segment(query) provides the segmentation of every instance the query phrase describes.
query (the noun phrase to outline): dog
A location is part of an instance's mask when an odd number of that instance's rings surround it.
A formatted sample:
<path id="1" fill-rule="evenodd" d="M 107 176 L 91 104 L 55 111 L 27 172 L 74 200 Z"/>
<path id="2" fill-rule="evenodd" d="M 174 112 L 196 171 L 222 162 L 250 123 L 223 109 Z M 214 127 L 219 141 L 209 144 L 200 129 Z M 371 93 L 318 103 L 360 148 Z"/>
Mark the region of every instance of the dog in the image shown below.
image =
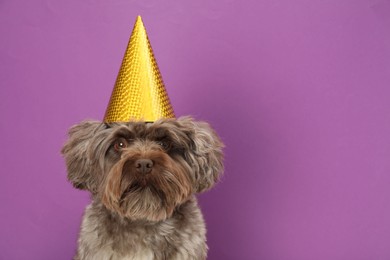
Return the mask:
<path id="1" fill-rule="evenodd" d="M 220 178 L 223 171 L 223 143 L 208 123 L 195 120 L 189 116 L 176 119 L 160 119 L 154 122 L 145 122 L 139 121 L 115 123 L 105 123 L 98 121 L 88 120 L 72 127 L 69 131 L 69 138 L 61 149 L 66 162 L 68 178 L 75 188 L 87 190 L 91 193 L 92 201 L 85 211 L 82 222 L 75 259 L 113 260 L 126 259 L 180 260 L 191 259 L 206 259 L 208 248 L 206 244 L 206 229 L 204 220 L 195 195 L 213 187 Z"/>

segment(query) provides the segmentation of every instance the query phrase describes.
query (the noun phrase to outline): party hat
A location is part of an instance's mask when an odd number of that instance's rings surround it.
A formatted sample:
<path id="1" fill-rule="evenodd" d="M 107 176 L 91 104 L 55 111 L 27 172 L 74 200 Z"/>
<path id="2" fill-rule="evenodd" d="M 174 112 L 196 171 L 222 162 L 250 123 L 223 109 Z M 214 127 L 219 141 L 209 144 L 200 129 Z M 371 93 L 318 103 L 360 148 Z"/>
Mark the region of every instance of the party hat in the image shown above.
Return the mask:
<path id="1" fill-rule="evenodd" d="M 141 120 L 151 122 L 161 118 L 175 118 L 174 112 L 170 102 L 159 70 L 144 26 L 141 17 L 138 16 L 131 35 L 113 91 L 104 118 L 104 122 L 124 122 Z"/>

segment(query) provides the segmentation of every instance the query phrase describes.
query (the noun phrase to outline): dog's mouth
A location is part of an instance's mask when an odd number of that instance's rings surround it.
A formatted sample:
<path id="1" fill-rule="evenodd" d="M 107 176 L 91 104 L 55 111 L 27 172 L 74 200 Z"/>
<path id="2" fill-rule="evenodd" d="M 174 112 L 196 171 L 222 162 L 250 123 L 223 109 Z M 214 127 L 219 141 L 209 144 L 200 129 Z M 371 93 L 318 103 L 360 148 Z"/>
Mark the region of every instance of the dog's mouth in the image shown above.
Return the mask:
<path id="1" fill-rule="evenodd" d="M 133 193 L 140 192 L 144 189 L 145 189 L 146 185 L 144 182 L 134 182 L 128 186 L 123 192 L 121 196 L 121 200 L 122 200 L 127 196 Z"/>
<path id="2" fill-rule="evenodd" d="M 164 200 L 165 196 L 162 190 L 160 190 L 150 179 L 152 178 L 140 178 L 136 181 L 133 181 L 122 193 L 120 197 L 120 202 L 122 202 L 128 197 L 136 193 L 141 193 L 147 191 L 148 191 L 155 195 L 162 200 Z"/>
<path id="3" fill-rule="evenodd" d="M 128 194 L 131 193 L 136 192 L 142 189 L 145 186 L 138 184 L 140 183 L 136 182 L 128 186 L 128 188 L 123 192 L 121 197 L 123 198 L 124 197 Z"/>

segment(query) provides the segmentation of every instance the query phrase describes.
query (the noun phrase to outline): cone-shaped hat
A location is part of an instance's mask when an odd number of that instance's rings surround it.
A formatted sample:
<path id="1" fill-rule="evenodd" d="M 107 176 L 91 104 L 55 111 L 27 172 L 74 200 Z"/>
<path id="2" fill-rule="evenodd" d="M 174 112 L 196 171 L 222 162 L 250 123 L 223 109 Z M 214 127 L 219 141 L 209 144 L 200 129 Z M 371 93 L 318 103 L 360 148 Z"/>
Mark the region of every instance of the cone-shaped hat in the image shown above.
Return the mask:
<path id="1" fill-rule="evenodd" d="M 123 59 L 122 63 L 104 118 L 104 122 L 126 122 L 134 120 L 141 120 L 153 122 L 161 118 L 175 118 L 173 109 L 171 105 L 159 70 L 143 23 L 141 17 L 138 16 Z"/>

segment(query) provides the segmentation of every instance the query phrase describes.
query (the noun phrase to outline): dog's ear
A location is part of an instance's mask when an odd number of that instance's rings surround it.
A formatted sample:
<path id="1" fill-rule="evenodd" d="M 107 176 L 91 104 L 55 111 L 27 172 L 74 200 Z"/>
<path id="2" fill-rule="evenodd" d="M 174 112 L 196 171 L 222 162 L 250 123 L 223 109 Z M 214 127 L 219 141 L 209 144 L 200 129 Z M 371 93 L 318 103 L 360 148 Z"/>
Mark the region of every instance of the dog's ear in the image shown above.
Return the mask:
<path id="1" fill-rule="evenodd" d="M 84 121 L 70 128 L 69 133 L 69 138 L 65 144 L 61 151 L 65 159 L 67 168 L 68 175 L 68 179 L 73 185 L 75 187 L 79 189 L 86 189 L 92 191 L 96 188 L 94 182 L 92 178 L 91 173 L 92 168 L 91 161 L 88 154 L 88 149 L 90 145 L 92 139 L 96 133 L 103 125 L 101 122 L 88 120 L 89 121 Z"/>
<path id="2" fill-rule="evenodd" d="M 190 148 L 185 155 L 194 171 L 195 189 L 198 193 L 204 191 L 210 188 L 218 181 L 223 169 L 223 154 L 222 150 L 224 146 L 222 142 L 216 133 L 208 123 L 194 120 L 190 117 L 183 117 L 178 119 L 178 123 L 180 124 L 180 128 L 186 132 L 191 141 Z"/>

